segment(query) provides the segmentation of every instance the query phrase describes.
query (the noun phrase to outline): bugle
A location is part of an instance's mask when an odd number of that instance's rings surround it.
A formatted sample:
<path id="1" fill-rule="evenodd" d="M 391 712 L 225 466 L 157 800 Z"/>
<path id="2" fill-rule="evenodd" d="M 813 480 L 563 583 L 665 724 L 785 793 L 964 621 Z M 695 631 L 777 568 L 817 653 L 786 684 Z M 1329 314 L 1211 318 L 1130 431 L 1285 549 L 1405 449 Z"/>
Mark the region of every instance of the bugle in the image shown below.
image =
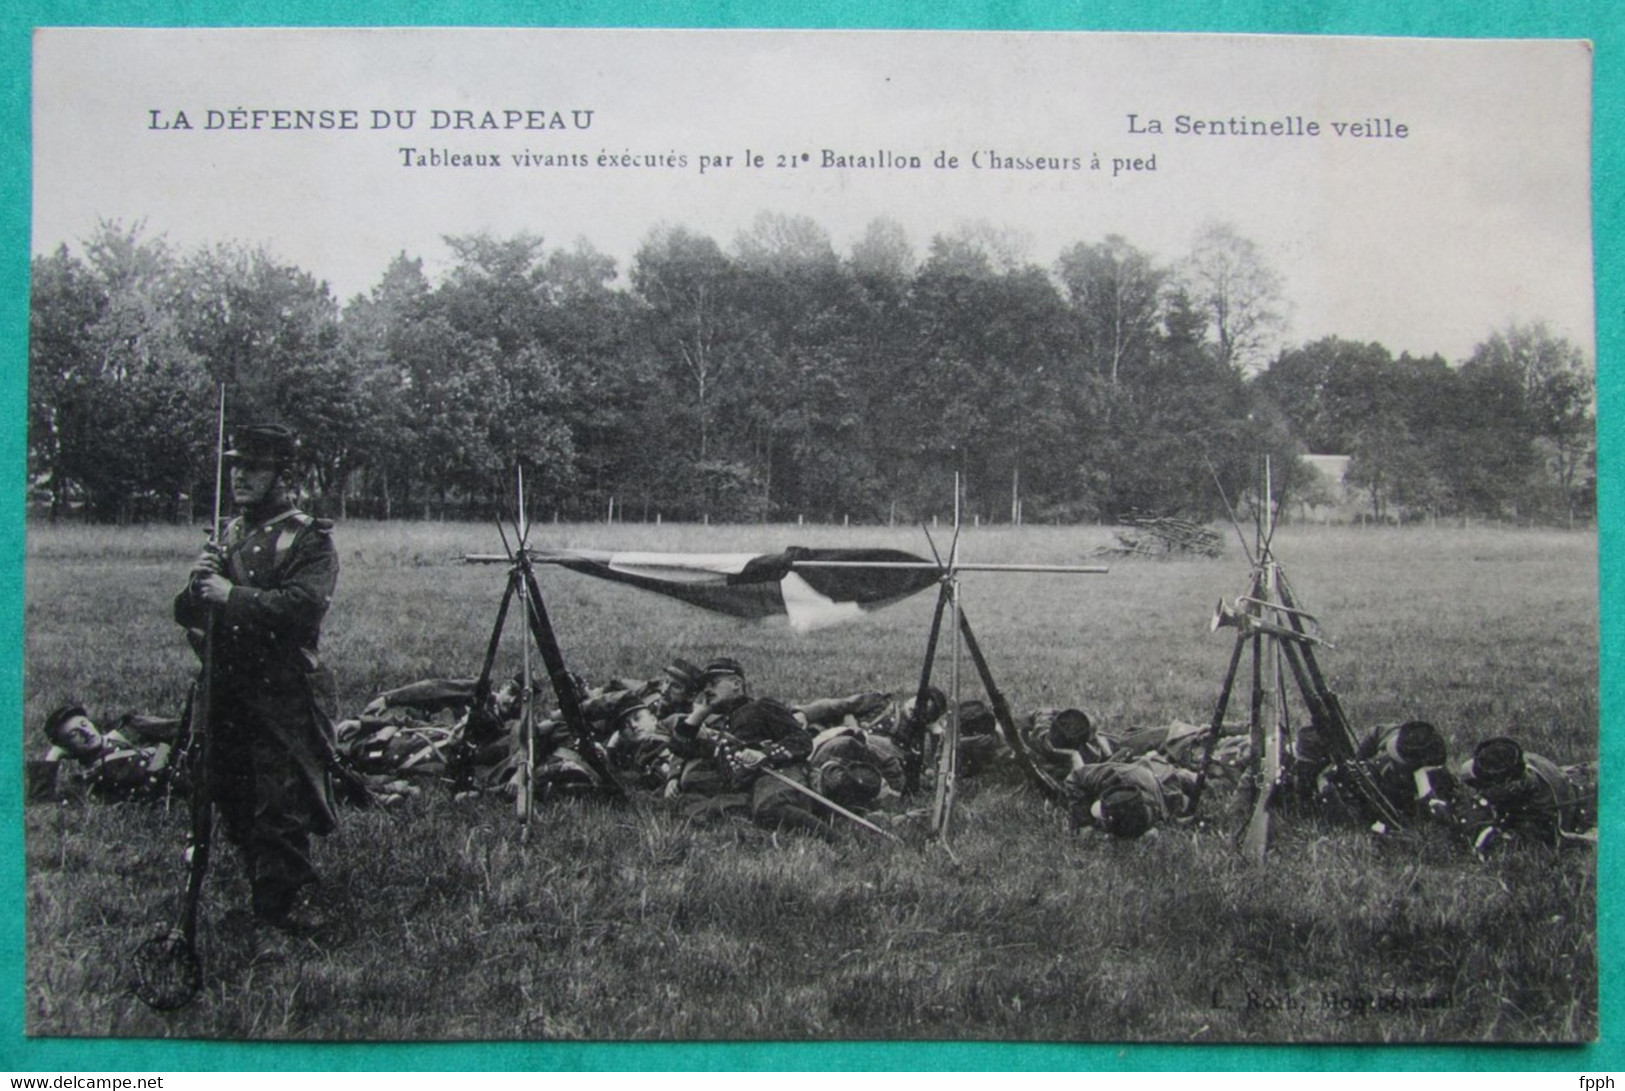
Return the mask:
<path id="1" fill-rule="evenodd" d="M 1332 648 L 1332 644 L 1322 638 L 1262 619 L 1242 608 L 1240 602 L 1260 600 L 1239 600 L 1237 605 L 1228 604 L 1221 599 L 1217 605 L 1209 627 L 1211 633 L 1223 628 L 1235 628 L 1248 635 L 1260 634 L 1283 640 Z"/>

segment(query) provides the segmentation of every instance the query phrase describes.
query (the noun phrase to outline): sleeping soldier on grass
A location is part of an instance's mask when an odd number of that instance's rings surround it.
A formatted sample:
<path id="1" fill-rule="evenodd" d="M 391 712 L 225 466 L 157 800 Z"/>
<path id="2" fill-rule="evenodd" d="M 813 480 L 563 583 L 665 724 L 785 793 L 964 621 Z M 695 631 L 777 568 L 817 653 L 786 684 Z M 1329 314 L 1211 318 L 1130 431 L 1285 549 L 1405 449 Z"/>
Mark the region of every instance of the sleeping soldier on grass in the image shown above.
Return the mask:
<path id="1" fill-rule="evenodd" d="M 1301 801 L 1322 817 L 1335 823 L 1368 826 L 1382 832 L 1386 829 L 1385 815 L 1369 800 L 1356 776 L 1360 775 L 1407 827 L 1417 829 L 1435 826 L 1459 832 L 1471 819 L 1474 801 L 1450 770 L 1447 743 L 1435 726 L 1425 720 L 1376 725 L 1357 741 L 1353 758 L 1360 772 L 1334 760 L 1319 730 L 1307 725 L 1297 736 L 1290 782 Z"/>
<path id="2" fill-rule="evenodd" d="M 589 795 L 612 789 L 598 772 L 602 767 L 625 772 L 631 784 L 662 793 L 673 778 L 678 764 L 668 746 L 677 711 L 663 721 L 656 719 L 656 713 L 686 708 L 704 681 L 700 669 L 678 657 L 658 677 L 647 682 L 619 679 L 593 688 L 572 674 L 589 736 L 577 739 L 558 712 L 538 714 L 534 720 L 534 784 L 544 798 L 554 793 Z M 478 776 L 474 786 L 483 791 L 512 791 L 518 770 L 527 757 L 518 718 L 520 685 L 517 679 L 502 691 L 513 696 L 500 707 L 506 730 L 477 750 Z M 589 761 L 584 749 L 595 748 L 598 761 Z"/>
<path id="3" fill-rule="evenodd" d="M 516 677 L 491 692 L 485 714 L 477 719 L 498 726 L 478 745 L 468 742 L 466 730 L 479 683 L 473 678 L 434 678 L 400 686 L 375 696 L 357 717 L 336 724 L 337 748 L 344 761 L 365 780 L 376 798 L 388 804 L 420 793 L 422 783 L 444 783 L 455 792 L 477 793 L 500 786 L 498 772 L 512 757 L 515 728 L 510 727 L 521 707 L 522 682 Z"/>
<path id="4" fill-rule="evenodd" d="M 996 771 L 1007 771 L 1012 777 L 1019 776 L 1013 755 L 1000 734 L 998 722 L 992 709 L 982 701 L 972 699 L 961 702 L 959 708 L 959 737 L 958 772 L 960 776 L 972 778 Z M 944 725 L 940 725 L 931 733 L 940 739 Z"/>
<path id="5" fill-rule="evenodd" d="M 902 797 L 907 785 L 904 753 L 889 736 L 872 734 L 857 726 L 837 726 L 824 729 L 813 737 L 813 747 L 808 760 L 811 787 L 827 799 L 851 810 L 862 810 Z"/>
<path id="6" fill-rule="evenodd" d="M 485 712 L 477 715 L 473 707 L 459 725 L 459 739 L 450 768 L 453 791 L 460 795 L 477 792 L 517 793 L 520 786 L 519 774 L 527 760 L 535 762 L 530 782 L 543 800 L 555 793 L 592 794 L 613 788 L 597 772 L 609 763 L 599 735 L 607 737 L 614 729 L 613 720 L 586 720 L 584 733 L 577 734 L 558 709 L 544 710 L 539 705 L 548 684 L 540 678 L 532 680 L 531 747 L 526 748 L 523 680 L 516 677 L 496 694 Z M 566 684 L 573 686 L 578 704 L 585 704 L 592 692 L 578 675 L 566 673 Z"/>
<path id="7" fill-rule="evenodd" d="M 1189 814 L 1196 774 L 1153 752 L 1129 759 L 1090 763 L 1075 757 L 1072 770 L 1061 784 L 1073 830 L 1095 829 L 1119 839 L 1129 840 L 1141 837 L 1158 826 Z"/>
<path id="8" fill-rule="evenodd" d="M 181 720 L 125 714 L 110 729 L 102 730 L 81 705 L 72 704 L 57 708 L 47 715 L 42 729 L 50 745 L 42 758 L 27 762 L 27 801 L 57 800 L 83 793 L 102 801 L 151 800 L 186 791 L 177 756 Z"/>
<path id="9" fill-rule="evenodd" d="M 1032 711 L 1017 727 L 1027 751 L 1036 766 L 1057 780 L 1063 780 L 1072 771 L 1075 755 L 1087 764 L 1108 760 L 1115 748 L 1113 741 L 1097 731 L 1090 717 L 1078 708 L 1044 708 Z"/>
<path id="10" fill-rule="evenodd" d="M 175 597 L 172 614 L 198 649 L 211 613 L 214 619 L 211 761 L 206 773 L 229 840 L 241 850 L 248 875 L 255 919 L 284 932 L 296 927 L 295 902 L 301 890 L 318 878 L 311 857 L 311 838 L 331 832 L 337 824 L 328 767 L 333 758 L 332 719 L 335 687 L 317 655 L 321 626 L 336 587 L 339 565 L 329 523 L 300 512 L 284 492 L 296 453 L 293 434 L 277 424 L 239 428 L 228 459 L 232 497 L 241 513 L 193 564 L 186 587 Z"/>
<path id="11" fill-rule="evenodd" d="M 1504 736 L 1482 741 L 1461 770 L 1461 783 L 1483 800 L 1490 818 L 1474 838 L 1475 847 L 1481 855 L 1501 846 L 1527 844 L 1555 847 L 1592 844 L 1595 840 L 1598 810 L 1598 789 L 1595 763 L 1584 763 L 1562 766 L 1539 754 L 1527 752 L 1513 739 Z"/>
<path id="12" fill-rule="evenodd" d="M 472 714 L 479 681 L 473 678 L 430 679 L 398 687 L 375 696 L 358 718 L 338 724 L 339 749 L 351 766 L 366 777 L 375 795 L 387 802 L 420 792 L 419 781 L 441 781 L 458 796 L 513 791 L 517 772 L 525 757 L 519 721 L 523 706 L 523 681 L 516 676 L 492 691 L 483 714 Z M 636 705 L 650 713 L 686 705 L 700 683 L 700 670 L 680 657 L 648 683 L 622 680 L 591 688 L 572 675 L 593 740 L 630 745 L 631 738 L 622 733 L 621 707 Z M 606 787 L 579 751 L 584 743 L 573 739 L 557 713 L 535 716 L 537 783 L 575 792 Z M 546 682 L 533 680 L 533 698 L 540 701 Z M 650 755 L 616 766 L 632 770 Z M 653 774 L 646 767 L 634 779 L 641 782 Z M 646 732 L 660 729 L 658 724 L 641 728 Z"/>
<path id="13" fill-rule="evenodd" d="M 717 658 L 704 667 L 705 688 L 692 711 L 676 723 L 670 744 L 672 753 L 683 761 L 677 784 L 679 794 L 712 798 L 718 805 L 746 805 L 753 820 L 765 826 L 805 831 L 825 838 L 831 833 L 827 821 L 813 812 L 817 804 L 807 796 L 761 770 L 768 769 L 806 786 L 810 775 L 806 761 L 812 750 L 812 739 L 789 708 L 773 699 L 751 699 L 742 665 L 732 658 Z"/>
<path id="14" fill-rule="evenodd" d="M 676 719 L 685 713 L 704 681 L 701 670 L 682 658 L 674 658 L 658 677 L 644 682 L 619 678 L 593 688 L 572 674 L 588 737 L 576 738 L 559 713 L 536 722 L 534 782 L 545 796 L 557 791 L 573 794 L 594 794 L 601 791 L 618 791 L 625 786 L 608 784 L 599 770 L 624 771 L 633 784 L 658 792 L 666 790 L 676 764 L 668 745 Z M 499 783 L 508 783 L 524 758 L 521 736 L 516 727 L 511 736 L 514 755 L 497 773 Z M 664 721 L 657 718 L 661 713 L 670 713 Z"/>
<path id="15" fill-rule="evenodd" d="M 661 795 L 677 773 L 680 763 L 670 751 L 671 730 L 656 717 L 656 708 L 665 707 L 658 694 L 645 697 L 632 692 L 623 695 L 615 711 L 615 729 L 604 745 L 612 768 L 622 773 L 624 783 Z"/>
<path id="16" fill-rule="evenodd" d="M 655 678 L 644 681 L 620 679 L 589 689 L 582 703 L 583 716 L 602 729 L 601 736 L 605 737 L 615 729 L 616 710 L 625 698 L 634 697 L 644 700 L 656 720 L 685 715 L 691 710 L 693 701 L 703 687 L 703 676 L 699 668 L 685 659 L 676 656 Z"/>
<path id="17" fill-rule="evenodd" d="M 935 686 L 927 686 L 923 707 L 918 704 L 918 693 L 900 701 L 889 694 L 874 692 L 855 693 L 844 697 L 820 699 L 797 706 L 794 711 L 815 733 L 814 769 L 834 759 L 871 764 L 880 775 L 886 789 L 906 796 L 918 787 L 923 765 L 926 740 L 939 731 L 949 703 L 945 694 Z M 859 795 L 869 790 L 861 784 L 854 784 L 850 790 Z M 858 742 L 838 742 L 845 737 Z M 840 779 L 832 770 L 832 779 Z M 869 778 L 859 776 L 865 784 Z"/>
<path id="18" fill-rule="evenodd" d="M 1102 736 L 1114 757 L 1131 758 L 1148 753 L 1158 753 L 1173 763 L 1195 772 L 1199 770 L 1211 730 L 1210 725 L 1176 720 L 1162 726 L 1136 729 L 1114 738 Z M 1222 779 L 1234 782 L 1248 766 L 1251 758 L 1251 746 L 1248 729 L 1223 724 L 1210 760 L 1209 777 L 1219 774 Z"/>

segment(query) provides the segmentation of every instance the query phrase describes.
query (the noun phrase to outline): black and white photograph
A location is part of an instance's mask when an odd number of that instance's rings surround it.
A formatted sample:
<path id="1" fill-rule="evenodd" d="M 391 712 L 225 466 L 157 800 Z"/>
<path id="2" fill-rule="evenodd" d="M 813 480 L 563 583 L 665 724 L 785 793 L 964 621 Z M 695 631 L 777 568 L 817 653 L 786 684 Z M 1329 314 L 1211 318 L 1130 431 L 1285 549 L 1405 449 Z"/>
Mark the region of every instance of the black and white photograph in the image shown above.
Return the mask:
<path id="1" fill-rule="evenodd" d="M 1040 32 L 544 29 L 38 28 L 33 33 L 23 682 L 24 1032 L 28 1037 L 340 1042 L 597 1041 L 1586 1044 L 1598 1040 L 1599 557 L 1591 189 L 1592 47 L 1583 41 Z"/>

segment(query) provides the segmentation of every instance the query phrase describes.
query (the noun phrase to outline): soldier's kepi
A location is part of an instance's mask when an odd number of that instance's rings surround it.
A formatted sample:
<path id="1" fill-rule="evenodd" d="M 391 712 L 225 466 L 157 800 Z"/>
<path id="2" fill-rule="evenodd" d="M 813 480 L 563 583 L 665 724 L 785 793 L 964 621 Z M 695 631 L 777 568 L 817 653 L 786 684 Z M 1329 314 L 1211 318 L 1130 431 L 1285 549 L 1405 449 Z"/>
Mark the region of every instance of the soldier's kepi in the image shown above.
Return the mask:
<path id="1" fill-rule="evenodd" d="M 329 774 L 335 689 L 317 654 L 322 621 L 333 597 L 339 565 L 329 523 L 294 508 L 285 492 L 296 455 L 295 436 L 279 424 L 259 424 L 237 428 L 225 457 L 230 467 L 230 494 L 240 513 L 194 563 L 185 589 L 174 600 L 174 617 L 195 639 L 214 610 L 213 744 L 207 774 L 224 821 L 227 838 L 242 851 L 257 920 L 286 931 L 299 925 L 292 915 L 299 890 L 317 878 L 311 859 L 311 837 L 332 831 L 336 822 Z"/>

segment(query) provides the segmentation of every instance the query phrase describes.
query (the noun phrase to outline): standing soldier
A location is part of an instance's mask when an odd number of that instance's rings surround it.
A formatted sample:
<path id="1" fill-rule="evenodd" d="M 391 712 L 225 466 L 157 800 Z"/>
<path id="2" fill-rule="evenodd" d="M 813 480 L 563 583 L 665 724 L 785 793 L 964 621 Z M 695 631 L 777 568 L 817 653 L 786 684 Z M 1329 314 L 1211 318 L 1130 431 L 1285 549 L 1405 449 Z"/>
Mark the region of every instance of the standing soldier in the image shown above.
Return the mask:
<path id="1" fill-rule="evenodd" d="M 209 781 L 229 839 L 243 853 L 256 921 L 272 930 L 261 932 L 261 944 L 274 954 L 286 950 L 277 940 L 302 928 L 293 912 L 300 889 L 318 878 L 310 858 L 312 834 L 325 835 L 336 826 L 329 772 L 332 749 L 333 680 L 316 657 L 321 625 L 334 593 L 339 565 L 329 523 L 295 509 L 285 492 L 295 453 L 295 437 L 283 426 L 269 424 L 240 427 L 227 453 L 232 498 L 241 513 L 199 557 L 174 604 L 174 616 L 198 647 L 210 612 L 214 611 L 212 722 L 198 727 L 212 732 Z"/>

